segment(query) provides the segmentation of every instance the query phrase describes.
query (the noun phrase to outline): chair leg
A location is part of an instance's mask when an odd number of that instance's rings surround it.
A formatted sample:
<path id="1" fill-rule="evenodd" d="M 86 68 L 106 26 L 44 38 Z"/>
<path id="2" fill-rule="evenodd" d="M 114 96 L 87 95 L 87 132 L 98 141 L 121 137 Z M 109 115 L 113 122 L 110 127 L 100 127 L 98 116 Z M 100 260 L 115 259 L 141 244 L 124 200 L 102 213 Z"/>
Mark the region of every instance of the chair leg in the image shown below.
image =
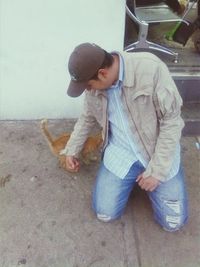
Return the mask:
<path id="1" fill-rule="evenodd" d="M 146 41 L 141 44 L 142 43 L 138 41 L 134 43 L 130 44 L 129 45 L 125 47 L 125 51 L 130 52 L 134 51 L 132 50 L 143 49 L 148 49 L 158 51 L 169 55 L 174 57 L 174 63 L 177 63 L 178 61 L 178 53 L 171 50 L 167 48 L 152 42 L 150 42 L 146 40 Z"/>
<path id="2" fill-rule="evenodd" d="M 133 43 L 128 45 L 128 46 L 125 47 L 125 51 L 130 52 L 136 49 L 145 48 L 147 48 L 148 50 L 149 47 L 147 43 L 146 42 L 146 46 L 145 47 L 144 42 L 142 46 L 141 43 L 138 41 L 137 41 Z"/>
<path id="3" fill-rule="evenodd" d="M 178 61 L 178 53 L 175 52 L 171 50 L 166 47 L 160 45 L 149 41 L 147 39 L 148 30 L 149 26 L 147 23 L 143 22 L 144 23 L 139 23 L 139 30 L 138 41 L 135 42 L 125 47 L 125 51 L 130 52 L 136 49 L 148 49 L 155 50 L 160 52 L 165 53 L 169 55 L 174 56 L 174 62 L 177 63 Z"/>
<path id="4" fill-rule="evenodd" d="M 147 42 L 148 44 L 150 49 L 159 51 L 165 53 L 169 55 L 174 56 L 174 62 L 177 63 L 178 61 L 178 53 L 173 51 L 172 50 L 168 48 L 152 42 L 148 41 Z"/>

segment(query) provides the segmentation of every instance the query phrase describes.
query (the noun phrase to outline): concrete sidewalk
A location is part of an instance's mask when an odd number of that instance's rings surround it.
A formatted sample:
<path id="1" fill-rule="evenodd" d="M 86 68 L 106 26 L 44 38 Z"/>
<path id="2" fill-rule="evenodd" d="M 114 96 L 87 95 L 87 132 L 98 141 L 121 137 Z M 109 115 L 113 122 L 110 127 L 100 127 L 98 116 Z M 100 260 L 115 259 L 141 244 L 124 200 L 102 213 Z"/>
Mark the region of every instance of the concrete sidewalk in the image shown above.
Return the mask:
<path id="1" fill-rule="evenodd" d="M 91 208 L 91 192 L 98 164 L 83 167 L 79 174 L 70 174 L 59 168 L 56 159 L 51 153 L 41 132 L 37 121 L 29 121 L 19 122 L 0 122 L 0 247 L 0 267 L 14 267 L 20 265 L 30 267 L 109 267 L 196 267 L 200 265 L 200 152 L 195 145 L 195 137 L 186 137 L 182 138 L 183 157 L 189 194 L 190 216 L 189 222 L 181 231 L 174 233 L 164 232 L 153 220 L 152 211 L 147 197 L 144 192 L 136 187 L 130 198 L 126 211 L 122 218 L 112 223 L 104 223 L 97 220 Z M 56 134 L 73 129 L 73 121 L 56 120 L 50 122 L 50 131 Z"/>

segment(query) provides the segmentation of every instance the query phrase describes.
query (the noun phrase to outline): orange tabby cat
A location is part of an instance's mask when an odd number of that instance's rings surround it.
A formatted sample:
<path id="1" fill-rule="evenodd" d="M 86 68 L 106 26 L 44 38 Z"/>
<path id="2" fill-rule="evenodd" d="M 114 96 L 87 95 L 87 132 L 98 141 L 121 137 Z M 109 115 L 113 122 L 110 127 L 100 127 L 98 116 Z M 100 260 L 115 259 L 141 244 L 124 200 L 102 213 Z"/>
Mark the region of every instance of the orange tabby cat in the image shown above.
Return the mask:
<path id="1" fill-rule="evenodd" d="M 41 123 L 41 127 L 42 131 L 46 138 L 50 148 L 53 154 L 57 157 L 58 157 L 60 166 L 69 171 L 74 172 L 66 168 L 67 167 L 65 161 L 65 156 L 60 154 L 61 150 L 63 150 L 65 147 L 69 139 L 71 134 L 69 133 L 64 133 L 60 136 L 54 139 L 48 130 L 47 123 L 48 125 L 47 120 L 42 120 Z M 101 146 L 102 142 L 102 136 L 100 132 L 99 134 L 92 136 L 88 137 L 81 152 L 81 158 L 84 163 L 87 164 L 91 163 L 91 161 L 95 161 L 98 159 L 97 154 L 97 153 Z"/>

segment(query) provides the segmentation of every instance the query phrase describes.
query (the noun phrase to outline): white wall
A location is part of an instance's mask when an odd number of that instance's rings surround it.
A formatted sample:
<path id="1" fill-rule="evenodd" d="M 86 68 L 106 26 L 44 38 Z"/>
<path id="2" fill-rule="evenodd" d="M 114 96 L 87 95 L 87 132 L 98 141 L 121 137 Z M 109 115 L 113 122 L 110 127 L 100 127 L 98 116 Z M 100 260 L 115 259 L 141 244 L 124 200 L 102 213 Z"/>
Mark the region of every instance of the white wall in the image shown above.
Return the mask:
<path id="1" fill-rule="evenodd" d="M 83 96 L 75 99 L 71 98 L 66 95 L 66 90 L 69 80 L 69 76 L 67 70 L 67 62 L 70 54 L 74 47 L 80 43 L 85 42 L 92 42 L 96 43 L 109 51 L 123 49 L 124 28 L 125 20 L 125 0 L 31 0 L 0 0 L 0 119 L 39 119 L 44 117 L 49 118 L 74 118 L 78 116 L 82 107 Z"/>

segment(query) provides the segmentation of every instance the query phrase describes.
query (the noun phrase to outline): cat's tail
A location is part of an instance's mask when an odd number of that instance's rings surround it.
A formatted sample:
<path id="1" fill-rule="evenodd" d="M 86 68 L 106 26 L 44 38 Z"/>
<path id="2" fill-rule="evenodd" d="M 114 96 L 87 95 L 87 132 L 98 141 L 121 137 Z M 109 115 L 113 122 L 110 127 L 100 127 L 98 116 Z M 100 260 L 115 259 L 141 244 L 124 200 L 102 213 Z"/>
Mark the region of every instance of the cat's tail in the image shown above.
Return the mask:
<path id="1" fill-rule="evenodd" d="M 48 122 L 47 119 L 43 119 L 40 123 L 40 127 L 43 133 L 47 139 L 50 143 L 52 146 L 54 141 L 53 139 L 49 131 L 48 132 L 48 128 L 47 126 Z"/>

